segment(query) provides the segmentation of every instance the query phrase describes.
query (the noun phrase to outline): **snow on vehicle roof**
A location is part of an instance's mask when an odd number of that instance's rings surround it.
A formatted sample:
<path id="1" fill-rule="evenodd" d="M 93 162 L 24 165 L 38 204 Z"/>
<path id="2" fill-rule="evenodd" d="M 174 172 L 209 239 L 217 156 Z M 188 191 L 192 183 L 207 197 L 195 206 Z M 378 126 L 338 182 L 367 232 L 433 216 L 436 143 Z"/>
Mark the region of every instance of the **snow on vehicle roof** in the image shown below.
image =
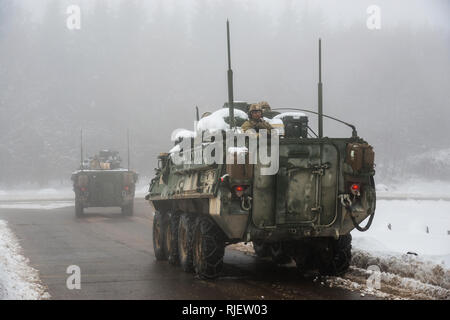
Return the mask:
<path id="1" fill-rule="evenodd" d="M 189 130 L 185 129 L 175 129 L 172 134 L 171 137 L 171 141 L 176 141 L 180 138 L 195 138 L 196 135 L 194 131 Z"/>
<path id="2" fill-rule="evenodd" d="M 181 148 L 179 144 L 176 145 L 169 150 L 170 155 L 171 154 L 176 153 L 181 151 Z"/>
<path id="3" fill-rule="evenodd" d="M 274 125 L 283 125 L 283 123 L 281 119 L 279 118 L 272 118 L 274 119 L 266 118 L 264 116 L 264 120 L 268 122 L 269 124 Z"/>
<path id="4" fill-rule="evenodd" d="M 272 118 L 272 119 L 263 117 L 265 118 L 263 119 L 266 121 L 277 131 L 278 135 L 284 135 L 284 124 L 282 120 L 283 119 L 276 118 Z"/>
<path id="5" fill-rule="evenodd" d="M 297 119 L 301 117 L 306 117 L 306 114 L 305 114 L 301 112 L 285 112 L 275 116 L 273 119 L 283 119 L 285 117 L 291 116 Z"/>
<path id="6" fill-rule="evenodd" d="M 225 118 L 229 116 L 229 108 L 224 108 L 214 112 L 210 115 L 200 119 L 197 125 L 197 130 L 204 131 L 209 130 L 207 131 L 213 132 L 223 130 L 228 130 L 230 125 L 225 122 Z M 235 108 L 234 113 L 235 118 L 240 118 L 247 121 L 248 117 L 247 114 L 243 111 Z"/>

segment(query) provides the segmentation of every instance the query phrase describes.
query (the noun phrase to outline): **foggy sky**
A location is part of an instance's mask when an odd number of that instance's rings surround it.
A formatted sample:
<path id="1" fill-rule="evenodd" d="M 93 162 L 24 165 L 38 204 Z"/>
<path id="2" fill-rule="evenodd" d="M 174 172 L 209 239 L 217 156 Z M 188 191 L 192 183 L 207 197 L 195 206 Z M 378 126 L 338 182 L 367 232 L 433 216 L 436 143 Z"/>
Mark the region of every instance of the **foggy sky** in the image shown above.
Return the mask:
<path id="1" fill-rule="evenodd" d="M 104 148 L 117 149 L 126 158 L 126 129 L 130 129 L 132 140 L 132 167 L 143 175 L 152 176 L 157 154 L 171 149 L 170 134 L 176 128 L 192 129 L 196 104 L 202 112 L 218 110 L 227 99 L 225 20 L 230 19 L 235 99 L 253 102 L 266 100 L 274 107 L 317 108 L 317 39 L 322 37 L 323 53 L 324 112 L 355 124 L 360 135 L 376 148 L 377 179 L 421 174 L 426 178 L 450 178 L 439 171 L 450 169 L 444 166 L 431 171 L 414 161 L 414 156 L 449 149 L 448 128 L 450 116 L 450 54 L 449 1 L 321 1 L 319 6 L 316 1 L 166 1 L 54 1 L 50 0 L 24 1 L 0 0 L 0 185 L 4 187 L 29 181 L 45 185 L 54 181 L 65 181 L 79 164 L 79 132 L 83 128 L 87 153 L 91 155 Z M 65 9 L 71 4 L 79 4 L 81 9 L 81 30 L 67 30 Z M 366 7 L 376 3 L 381 9 L 381 30 L 368 30 Z M 349 129 L 325 120 L 325 135 L 351 136 Z M 310 117 L 313 128 L 317 118 Z"/>

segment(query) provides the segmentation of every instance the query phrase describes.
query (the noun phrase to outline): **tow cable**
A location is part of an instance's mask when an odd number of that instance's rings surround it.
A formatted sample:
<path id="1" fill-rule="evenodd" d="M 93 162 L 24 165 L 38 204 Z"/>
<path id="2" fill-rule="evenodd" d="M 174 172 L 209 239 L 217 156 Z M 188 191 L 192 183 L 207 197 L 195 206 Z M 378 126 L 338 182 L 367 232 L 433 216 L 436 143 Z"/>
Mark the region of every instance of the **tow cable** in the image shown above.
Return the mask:
<path id="1" fill-rule="evenodd" d="M 251 203 L 252 197 L 248 196 L 246 197 L 242 197 L 241 202 L 241 208 L 246 211 L 249 211 L 251 208 Z"/>
<path id="2" fill-rule="evenodd" d="M 361 227 L 356 221 L 355 217 L 353 213 L 354 211 L 352 206 L 352 202 L 348 194 L 343 194 L 339 196 L 341 200 L 341 203 L 349 213 L 351 219 L 354 226 L 358 231 L 363 232 L 367 231 L 370 227 L 372 223 L 374 216 L 375 210 L 370 214 L 369 219 L 365 227 Z"/>

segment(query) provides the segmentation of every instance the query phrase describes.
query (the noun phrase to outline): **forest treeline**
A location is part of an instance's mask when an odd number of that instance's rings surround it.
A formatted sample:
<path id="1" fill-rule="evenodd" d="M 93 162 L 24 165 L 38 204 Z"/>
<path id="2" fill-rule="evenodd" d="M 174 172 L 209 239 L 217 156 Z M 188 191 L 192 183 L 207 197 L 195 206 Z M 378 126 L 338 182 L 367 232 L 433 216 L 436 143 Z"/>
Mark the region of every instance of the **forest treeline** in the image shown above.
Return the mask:
<path id="1" fill-rule="evenodd" d="M 430 166 L 421 171 L 422 165 L 417 166 L 417 156 L 450 148 L 448 133 L 450 114 L 450 38 L 448 29 L 426 24 L 415 25 L 397 24 L 374 31 L 366 27 L 364 10 L 361 19 L 350 23 L 332 23 L 322 10 L 299 1 L 283 1 L 277 15 L 259 8 L 257 1 L 192 1 L 191 7 L 172 5 L 169 9 L 163 0 L 153 1 L 151 8 L 143 1 L 92 1 L 85 11 L 81 5 L 81 30 L 69 30 L 66 26 L 67 6 L 78 1 L 43 1 L 38 19 L 18 1 L 4 0 L 0 4 L 0 185 L 5 186 L 34 181 L 42 186 L 56 180 L 67 180 L 80 161 L 80 128 L 84 133 L 85 152 L 91 155 L 104 148 L 118 149 L 126 159 L 126 129 L 131 131 L 132 167 L 143 175 L 152 175 L 158 153 L 171 149 L 170 134 L 176 128 L 192 129 L 197 104 L 201 112 L 217 110 L 227 100 L 226 83 L 226 43 L 225 22 L 228 17 L 231 21 L 232 55 L 236 100 L 255 101 L 267 100 L 274 107 L 317 108 L 317 41 L 320 36 L 323 42 L 324 112 L 356 125 L 359 134 L 375 147 L 378 178 L 382 179 L 414 175 L 450 179 L 445 162 L 438 174 Z M 325 120 L 325 135 L 351 136 L 349 129 Z"/>

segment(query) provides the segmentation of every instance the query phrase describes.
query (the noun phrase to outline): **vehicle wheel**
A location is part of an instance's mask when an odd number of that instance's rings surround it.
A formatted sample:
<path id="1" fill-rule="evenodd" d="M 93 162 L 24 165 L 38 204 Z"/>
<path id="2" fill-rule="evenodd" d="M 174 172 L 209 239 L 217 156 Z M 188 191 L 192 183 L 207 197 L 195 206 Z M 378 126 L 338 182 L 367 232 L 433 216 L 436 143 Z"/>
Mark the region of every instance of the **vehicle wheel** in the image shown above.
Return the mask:
<path id="1" fill-rule="evenodd" d="M 195 272 L 200 278 L 209 279 L 216 278 L 220 273 L 223 267 L 223 258 L 225 251 L 225 237 L 223 233 L 210 217 L 202 216 L 197 218 L 194 231 L 193 240 L 193 261 Z"/>
<path id="2" fill-rule="evenodd" d="M 193 265 L 193 252 L 192 248 L 193 242 L 193 237 L 195 218 L 194 216 L 190 214 L 185 213 L 180 216 L 179 222 L 178 235 L 178 248 L 179 262 L 182 268 L 186 272 L 191 272 L 194 270 Z"/>
<path id="3" fill-rule="evenodd" d="M 290 263 L 291 259 L 285 252 L 282 242 L 278 242 L 270 244 L 270 250 L 272 261 L 276 264 L 285 264 Z"/>
<path id="4" fill-rule="evenodd" d="M 167 260 L 167 254 L 166 235 L 168 220 L 166 215 L 160 213 L 160 212 L 156 211 L 153 221 L 153 243 L 154 253 L 157 260 Z"/>
<path id="5" fill-rule="evenodd" d="M 168 262 L 172 265 L 176 265 L 179 263 L 178 250 L 178 228 L 179 224 L 180 214 L 176 213 L 172 213 L 170 216 L 167 229 L 166 238 L 168 258 Z"/>
<path id="6" fill-rule="evenodd" d="M 129 203 L 129 204 L 122 207 L 121 208 L 122 214 L 126 216 L 132 216 L 134 212 L 134 203 L 133 201 Z"/>
<path id="7" fill-rule="evenodd" d="M 311 256 L 311 251 L 307 243 L 301 242 L 297 242 L 299 243 L 296 243 L 295 253 L 293 257 L 294 262 L 295 260 L 297 270 L 300 275 L 303 275 L 313 267 L 313 259 Z"/>
<path id="8" fill-rule="evenodd" d="M 256 255 L 261 258 L 270 256 L 270 245 L 259 240 L 256 240 L 252 242 L 254 250 Z"/>
<path id="9" fill-rule="evenodd" d="M 352 237 L 350 233 L 346 235 L 342 235 L 338 240 L 332 239 L 331 238 L 329 248 L 331 252 L 326 261 L 322 261 L 320 268 L 319 267 L 321 275 L 338 276 L 343 275 L 348 269 L 350 265 L 351 259 L 351 245 Z"/>
<path id="10" fill-rule="evenodd" d="M 84 210 L 83 206 L 81 202 L 76 200 L 75 203 L 75 211 L 76 217 L 82 217 L 84 214 Z"/>

